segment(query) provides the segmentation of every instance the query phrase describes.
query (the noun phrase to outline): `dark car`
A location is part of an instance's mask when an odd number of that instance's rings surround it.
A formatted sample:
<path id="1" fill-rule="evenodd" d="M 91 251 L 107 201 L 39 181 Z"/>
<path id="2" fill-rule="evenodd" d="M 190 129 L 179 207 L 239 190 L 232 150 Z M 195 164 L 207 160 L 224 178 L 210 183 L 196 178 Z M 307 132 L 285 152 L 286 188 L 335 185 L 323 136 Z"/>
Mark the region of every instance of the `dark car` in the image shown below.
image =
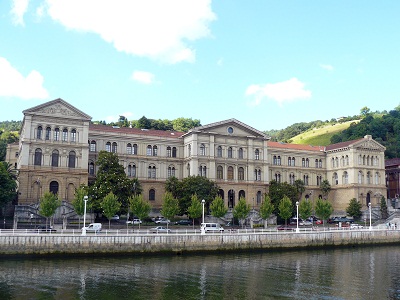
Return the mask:
<path id="1" fill-rule="evenodd" d="M 183 219 L 181 220 L 180 220 L 176 222 L 175 221 L 175 225 L 192 225 L 193 223 L 193 221 L 188 219 Z"/>
<path id="2" fill-rule="evenodd" d="M 54 229 L 50 226 L 45 226 L 39 225 L 41 226 L 37 226 L 35 229 L 35 231 L 40 232 L 56 232 L 56 229 Z"/>

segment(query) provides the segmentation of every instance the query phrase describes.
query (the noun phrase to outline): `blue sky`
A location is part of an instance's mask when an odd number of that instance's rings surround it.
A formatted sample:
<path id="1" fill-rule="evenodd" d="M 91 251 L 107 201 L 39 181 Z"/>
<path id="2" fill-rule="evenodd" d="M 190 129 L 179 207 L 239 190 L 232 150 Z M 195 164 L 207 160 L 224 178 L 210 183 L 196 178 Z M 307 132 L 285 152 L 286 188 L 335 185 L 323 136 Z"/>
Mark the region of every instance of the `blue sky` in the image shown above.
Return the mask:
<path id="1" fill-rule="evenodd" d="M 62 98 L 91 116 L 95 120 L 117 121 L 119 115 L 125 115 L 129 120 L 144 117 L 155 119 L 174 119 L 180 117 L 199 119 L 203 125 L 231 118 L 235 118 L 259 130 L 282 129 L 294 123 L 321 120 L 359 114 L 361 108 L 367 106 L 373 111 L 391 110 L 400 105 L 400 1 L 340 0 L 259 0 L 245 1 L 135 0 L 10 0 L 0 2 L 0 120 L 21 120 L 23 110 L 57 98 Z"/>

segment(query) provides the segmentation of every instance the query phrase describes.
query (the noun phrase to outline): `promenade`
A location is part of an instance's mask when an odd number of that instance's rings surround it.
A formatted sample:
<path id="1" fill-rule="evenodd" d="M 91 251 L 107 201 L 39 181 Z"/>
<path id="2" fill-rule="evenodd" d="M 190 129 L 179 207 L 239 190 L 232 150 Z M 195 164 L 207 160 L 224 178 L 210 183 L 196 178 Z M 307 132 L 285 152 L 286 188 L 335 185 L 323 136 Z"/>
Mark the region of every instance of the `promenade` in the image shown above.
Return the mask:
<path id="1" fill-rule="evenodd" d="M 32 256 L 65 255 L 124 254 L 148 254 L 165 253 L 178 254 L 191 252 L 238 251 L 272 250 L 301 248 L 306 249 L 313 249 L 331 247 L 350 247 L 379 245 L 400 244 L 400 230 L 374 229 L 335 229 L 327 228 L 319 230 L 303 230 L 299 232 L 289 231 L 279 231 L 275 229 L 263 230 L 257 229 L 247 229 L 231 231 L 227 230 L 223 233 L 208 233 L 202 236 L 199 230 L 195 231 L 188 229 L 176 230 L 171 233 L 152 233 L 147 230 L 132 232 L 132 230 L 103 230 L 100 234 L 89 233 L 83 237 L 79 231 L 67 230 L 54 233 L 34 232 L 27 230 L 0 230 L 0 256 L 21 256 L 28 255 Z"/>

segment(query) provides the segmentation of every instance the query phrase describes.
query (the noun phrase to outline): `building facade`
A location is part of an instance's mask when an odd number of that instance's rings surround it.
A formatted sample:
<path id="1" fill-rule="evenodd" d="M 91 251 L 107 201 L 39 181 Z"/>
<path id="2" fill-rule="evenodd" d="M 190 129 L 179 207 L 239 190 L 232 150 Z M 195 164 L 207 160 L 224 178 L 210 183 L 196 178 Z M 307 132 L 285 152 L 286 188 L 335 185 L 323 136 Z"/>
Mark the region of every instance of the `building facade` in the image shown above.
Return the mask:
<path id="1" fill-rule="evenodd" d="M 181 179 L 193 175 L 204 176 L 216 182 L 227 207 L 233 208 L 241 196 L 245 197 L 248 203 L 256 209 L 260 206 L 271 180 L 292 183 L 299 178 L 305 183 L 306 189 L 303 196 L 313 201 L 322 196 L 320 185 L 323 180 L 327 179 L 333 187 L 328 197 L 336 211 L 344 211 L 352 197 L 360 200 L 365 209 L 370 201 L 376 207 L 380 200 L 380 195 L 386 195 L 385 176 L 384 147 L 368 136 L 358 140 L 326 146 L 297 145 L 273 142 L 263 133 L 235 119 L 226 120 L 194 128 L 186 133 L 182 132 L 151 130 L 132 128 L 118 128 L 109 126 L 92 124 L 89 116 L 60 98 L 23 111 L 24 117 L 19 144 L 9 145 L 7 156 L 18 170 L 19 182 L 19 204 L 36 204 L 45 191 L 56 192 L 63 201 L 71 202 L 76 188 L 94 179 L 97 171 L 96 162 L 99 151 L 103 150 L 116 153 L 128 176 L 138 178 L 142 185 L 144 198 L 150 201 L 155 208 L 161 207 L 165 182 L 171 175 Z"/>

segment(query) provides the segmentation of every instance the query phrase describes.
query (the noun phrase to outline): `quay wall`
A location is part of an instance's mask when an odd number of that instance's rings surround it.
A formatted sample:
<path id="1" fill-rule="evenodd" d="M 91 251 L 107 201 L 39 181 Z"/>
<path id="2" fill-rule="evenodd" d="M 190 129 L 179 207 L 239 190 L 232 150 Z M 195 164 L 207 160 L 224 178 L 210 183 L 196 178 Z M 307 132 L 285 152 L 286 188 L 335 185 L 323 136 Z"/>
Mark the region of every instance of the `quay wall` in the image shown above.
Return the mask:
<path id="1" fill-rule="evenodd" d="M 89 234 L 85 236 L 68 234 L 9 235 L 5 234 L 0 235 L 0 256 L 39 255 L 56 255 L 60 254 L 71 255 L 110 254 L 125 254 L 129 253 L 136 254 L 200 252 L 215 251 L 265 250 L 282 249 L 357 246 L 400 244 L 400 230 L 360 231 L 347 230 L 347 231 L 306 232 L 294 233 L 277 233 L 215 234 L 198 235 L 180 234 L 154 234 L 132 235 L 95 235 Z"/>

